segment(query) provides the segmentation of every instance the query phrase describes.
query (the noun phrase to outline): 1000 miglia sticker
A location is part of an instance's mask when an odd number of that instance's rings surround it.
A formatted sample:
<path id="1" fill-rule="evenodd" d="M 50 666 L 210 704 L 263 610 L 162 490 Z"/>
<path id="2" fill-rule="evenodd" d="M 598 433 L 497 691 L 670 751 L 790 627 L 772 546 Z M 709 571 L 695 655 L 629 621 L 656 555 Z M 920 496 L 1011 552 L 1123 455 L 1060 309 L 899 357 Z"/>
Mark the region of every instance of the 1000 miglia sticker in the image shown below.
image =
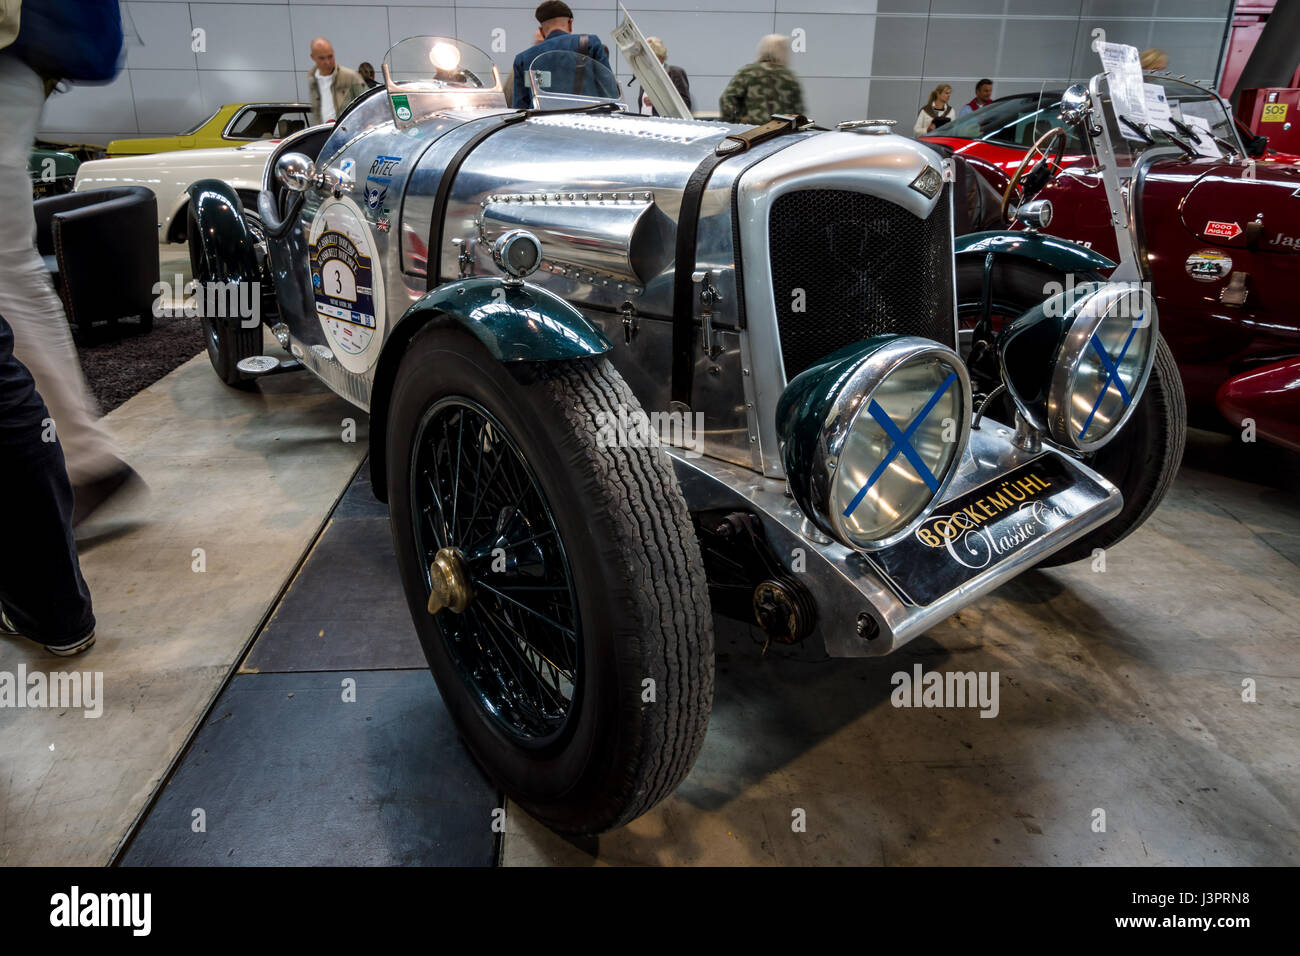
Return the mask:
<path id="1" fill-rule="evenodd" d="M 360 212 L 349 199 L 334 199 L 323 204 L 313 222 L 309 237 L 309 257 L 317 315 L 336 358 L 343 367 L 354 373 L 364 373 L 375 363 L 383 337 L 383 298 L 382 276 L 375 265 L 375 255 L 368 229 Z"/>

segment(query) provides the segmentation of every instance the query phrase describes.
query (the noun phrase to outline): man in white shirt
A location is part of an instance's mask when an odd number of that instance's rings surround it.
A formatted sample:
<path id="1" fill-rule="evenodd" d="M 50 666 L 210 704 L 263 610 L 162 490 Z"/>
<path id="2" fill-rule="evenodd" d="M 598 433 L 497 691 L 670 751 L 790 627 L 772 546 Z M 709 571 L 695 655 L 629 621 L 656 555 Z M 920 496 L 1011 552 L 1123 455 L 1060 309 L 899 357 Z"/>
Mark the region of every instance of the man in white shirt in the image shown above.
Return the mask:
<path id="1" fill-rule="evenodd" d="M 334 120 L 350 102 L 368 88 L 360 74 L 345 67 L 336 65 L 333 47 L 326 38 L 316 38 L 311 42 L 310 55 L 315 65 L 309 73 L 309 91 L 312 107 L 311 121 L 313 125 Z"/>

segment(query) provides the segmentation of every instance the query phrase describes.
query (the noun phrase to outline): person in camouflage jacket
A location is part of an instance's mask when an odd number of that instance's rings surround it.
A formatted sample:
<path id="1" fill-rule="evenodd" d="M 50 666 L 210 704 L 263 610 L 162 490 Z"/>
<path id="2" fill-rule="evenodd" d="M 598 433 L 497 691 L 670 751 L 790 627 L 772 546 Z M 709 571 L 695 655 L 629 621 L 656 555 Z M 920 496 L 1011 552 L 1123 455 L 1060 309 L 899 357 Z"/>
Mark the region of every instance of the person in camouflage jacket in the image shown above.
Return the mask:
<path id="1" fill-rule="evenodd" d="M 759 45 L 757 61 L 741 68 L 731 80 L 720 98 L 720 118 L 725 122 L 756 125 L 768 122 L 774 114 L 803 114 L 804 104 L 800 83 L 788 66 L 790 52 L 788 36 L 774 33 L 764 38 Z"/>

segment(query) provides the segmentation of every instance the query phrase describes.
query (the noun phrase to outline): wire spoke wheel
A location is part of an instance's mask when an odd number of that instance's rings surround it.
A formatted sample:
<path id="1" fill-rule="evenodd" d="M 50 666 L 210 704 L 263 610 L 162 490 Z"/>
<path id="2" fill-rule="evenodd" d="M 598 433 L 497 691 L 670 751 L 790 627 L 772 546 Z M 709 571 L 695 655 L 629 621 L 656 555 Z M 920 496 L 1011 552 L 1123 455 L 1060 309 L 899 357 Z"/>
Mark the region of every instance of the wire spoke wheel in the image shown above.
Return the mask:
<path id="1" fill-rule="evenodd" d="M 561 833 L 599 833 L 624 824 L 665 798 L 687 774 L 704 739 L 713 692 L 713 641 L 707 584 L 690 518 L 667 454 L 658 445 L 628 447 L 607 441 L 600 425 L 641 406 L 605 358 L 507 365 L 469 331 L 432 322 L 415 333 L 396 368 L 385 429 L 384 470 L 397 563 L 411 616 L 441 698 L 474 760 L 518 806 Z"/>
<path id="2" fill-rule="evenodd" d="M 444 607 L 435 619 L 460 674 L 482 708 L 513 739 L 525 746 L 546 746 L 563 733 L 578 693 L 582 657 L 581 628 L 572 572 L 552 510 L 529 463 L 498 419 L 476 402 L 460 395 L 436 401 L 423 419 L 416 436 L 410 485 L 415 539 L 426 568 L 432 566 L 440 552 L 455 551 L 473 597 L 461 614 Z M 433 592 L 432 574 L 426 570 L 426 587 Z"/>

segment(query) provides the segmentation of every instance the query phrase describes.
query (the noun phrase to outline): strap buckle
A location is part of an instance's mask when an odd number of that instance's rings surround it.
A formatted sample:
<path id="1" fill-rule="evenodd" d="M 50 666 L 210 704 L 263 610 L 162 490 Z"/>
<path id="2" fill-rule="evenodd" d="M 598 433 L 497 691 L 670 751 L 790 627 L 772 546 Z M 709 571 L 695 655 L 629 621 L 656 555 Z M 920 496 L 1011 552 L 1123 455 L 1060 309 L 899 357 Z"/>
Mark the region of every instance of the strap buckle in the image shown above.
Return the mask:
<path id="1" fill-rule="evenodd" d="M 738 133 L 728 134 L 715 149 L 716 155 L 725 156 L 745 152 L 753 146 L 775 136 L 791 133 L 812 125 L 808 119 L 801 114 L 777 114 L 767 123 Z"/>

